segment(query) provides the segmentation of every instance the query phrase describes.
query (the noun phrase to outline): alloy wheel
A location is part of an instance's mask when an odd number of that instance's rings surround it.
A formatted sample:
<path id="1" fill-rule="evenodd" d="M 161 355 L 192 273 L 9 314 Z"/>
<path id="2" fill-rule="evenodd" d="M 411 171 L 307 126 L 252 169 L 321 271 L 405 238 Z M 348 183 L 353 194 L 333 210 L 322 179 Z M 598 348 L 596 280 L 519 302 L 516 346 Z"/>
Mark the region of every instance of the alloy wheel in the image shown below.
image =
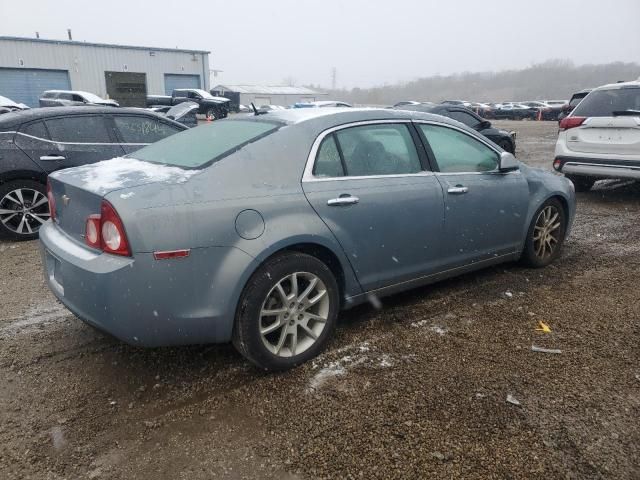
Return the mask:
<path id="1" fill-rule="evenodd" d="M 34 189 L 28 188 L 18 188 L 7 193 L 0 201 L 0 221 L 4 227 L 15 233 L 22 235 L 26 235 L 36 233 L 39 229 L 50 217 L 49 207 L 47 197 L 42 193 Z"/>
<path id="2" fill-rule="evenodd" d="M 556 249 L 559 244 L 561 229 L 560 213 L 556 207 L 552 205 L 547 205 L 542 209 L 538 215 L 534 229 L 533 236 L 533 244 L 535 253 L 539 258 L 543 259 L 553 255 Z"/>
<path id="3" fill-rule="evenodd" d="M 261 307 L 259 326 L 261 338 L 264 344 L 270 352 L 279 357 L 291 357 L 300 354 L 312 346 L 321 335 L 327 322 L 330 308 L 330 299 L 325 285 L 319 277 L 309 272 L 295 272 L 279 280 L 269 292 Z"/>

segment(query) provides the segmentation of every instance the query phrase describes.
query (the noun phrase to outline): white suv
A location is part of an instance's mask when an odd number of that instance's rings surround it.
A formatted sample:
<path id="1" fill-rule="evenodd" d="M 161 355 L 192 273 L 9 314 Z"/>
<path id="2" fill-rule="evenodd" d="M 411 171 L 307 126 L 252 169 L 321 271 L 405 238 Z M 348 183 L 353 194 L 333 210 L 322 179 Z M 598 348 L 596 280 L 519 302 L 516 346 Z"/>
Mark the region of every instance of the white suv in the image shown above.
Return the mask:
<path id="1" fill-rule="evenodd" d="M 598 179 L 611 178 L 625 178 L 640 179 L 640 79 L 637 81 L 616 83 L 596 88 L 583 99 L 570 115 L 562 119 L 555 151 L 554 168 L 563 173 L 574 183 L 577 191 L 588 191 Z"/>

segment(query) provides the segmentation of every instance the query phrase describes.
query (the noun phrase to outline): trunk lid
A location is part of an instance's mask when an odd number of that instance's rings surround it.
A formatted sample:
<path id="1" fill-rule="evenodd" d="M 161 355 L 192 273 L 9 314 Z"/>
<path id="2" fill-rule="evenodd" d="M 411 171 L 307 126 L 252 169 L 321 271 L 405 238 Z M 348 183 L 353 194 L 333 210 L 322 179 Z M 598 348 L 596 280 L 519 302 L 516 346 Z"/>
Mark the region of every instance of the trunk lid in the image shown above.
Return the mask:
<path id="1" fill-rule="evenodd" d="M 567 147 L 572 151 L 584 153 L 624 155 L 640 155 L 640 116 L 612 116 L 610 117 L 595 117 L 587 118 L 581 126 L 567 131 Z"/>
<path id="2" fill-rule="evenodd" d="M 173 183 L 181 183 L 200 171 L 196 170 L 189 170 L 147 162 L 129 158 L 117 158 L 88 165 L 56 171 L 49 176 L 49 180 L 56 207 L 56 223 L 65 233 L 84 244 L 85 225 L 88 216 L 92 214 L 99 214 L 102 200 L 110 192 L 123 189 L 129 189 L 143 185 L 160 182 Z"/>

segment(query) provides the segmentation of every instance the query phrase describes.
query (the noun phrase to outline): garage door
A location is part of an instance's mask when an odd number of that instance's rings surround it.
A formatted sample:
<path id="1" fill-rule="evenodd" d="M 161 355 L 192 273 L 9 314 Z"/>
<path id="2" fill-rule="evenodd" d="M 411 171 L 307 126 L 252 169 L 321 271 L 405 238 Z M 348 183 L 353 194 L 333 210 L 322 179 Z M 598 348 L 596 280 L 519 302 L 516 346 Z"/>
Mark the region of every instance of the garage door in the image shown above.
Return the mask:
<path id="1" fill-rule="evenodd" d="M 16 69 L 0 68 L 0 95 L 7 97 L 18 103 L 23 103 L 31 107 L 39 107 L 38 99 L 44 90 L 70 90 L 71 86 L 68 71 L 64 70 L 20 69 Z"/>
<path id="2" fill-rule="evenodd" d="M 165 74 L 165 94 L 170 96 L 174 89 L 189 88 L 201 88 L 200 77 L 199 75 L 173 74 Z"/>

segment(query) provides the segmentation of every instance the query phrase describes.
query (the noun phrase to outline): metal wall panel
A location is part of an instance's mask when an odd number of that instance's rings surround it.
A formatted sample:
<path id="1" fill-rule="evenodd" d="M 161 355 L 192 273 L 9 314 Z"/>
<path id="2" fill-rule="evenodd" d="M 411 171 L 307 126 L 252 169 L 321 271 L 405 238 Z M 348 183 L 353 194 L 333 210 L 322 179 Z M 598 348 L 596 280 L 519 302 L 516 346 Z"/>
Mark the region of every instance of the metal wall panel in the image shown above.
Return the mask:
<path id="1" fill-rule="evenodd" d="M 0 67 L 26 69 L 68 70 L 72 89 L 89 91 L 103 97 L 107 96 L 105 72 L 135 72 L 146 73 L 148 94 L 165 94 L 165 74 L 177 74 L 198 75 L 203 81 L 205 90 L 209 88 L 209 62 L 207 53 L 165 49 L 130 48 L 115 46 L 87 44 L 80 42 L 57 42 L 32 39 L 16 39 L 4 37 L 0 39 Z"/>
<path id="2" fill-rule="evenodd" d="M 39 107 L 39 96 L 46 90 L 67 90 L 71 87 L 68 71 L 57 70 L 24 69 L 8 68 L 0 68 L 0 95 L 7 97 L 18 103 L 23 103 L 31 107 Z"/>
<path id="3" fill-rule="evenodd" d="M 174 74 L 165 74 L 164 77 L 165 95 L 171 95 L 174 89 L 189 88 L 201 88 L 200 75 Z"/>

